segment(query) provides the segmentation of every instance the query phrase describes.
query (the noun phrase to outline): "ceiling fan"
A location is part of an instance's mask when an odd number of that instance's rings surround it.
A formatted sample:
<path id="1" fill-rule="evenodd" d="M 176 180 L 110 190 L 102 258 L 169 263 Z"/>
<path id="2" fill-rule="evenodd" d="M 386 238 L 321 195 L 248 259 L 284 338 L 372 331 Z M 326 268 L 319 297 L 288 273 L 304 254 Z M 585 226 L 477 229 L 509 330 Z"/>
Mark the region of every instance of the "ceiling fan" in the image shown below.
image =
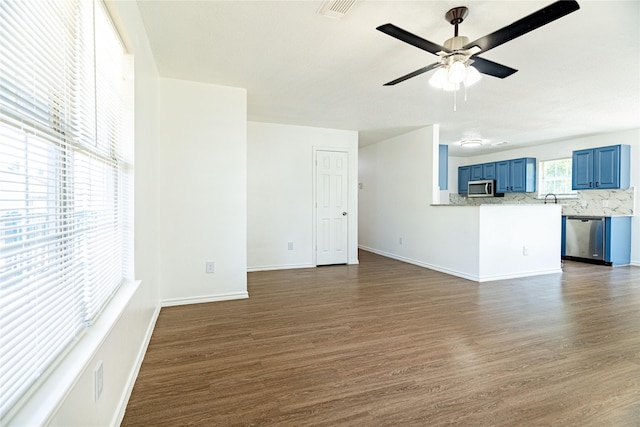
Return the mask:
<path id="1" fill-rule="evenodd" d="M 494 32 L 471 42 L 467 37 L 458 35 L 458 25 L 462 23 L 468 14 L 468 8 L 463 6 L 451 9 L 445 15 L 445 19 L 455 27 L 454 36 L 444 42 L 444 47 L 417 36 L 390 23 L 379 26 L 377 30 L 440 57 L 439 61 L 405 75 L 387 83 L 383 86 L 391 86 L 434 69 L 440 68 L 429 82 L 433 85 L 446 90 L 457 90 L 460 84 L 468 86 L 479 79 L 479 73 L 501 78 L 508 77 L 518 70 L 480 57 L 478 53 L 483 53 L 545 25 L 581 8 L 576 1 L 556 1 L 548 6 Z"/>

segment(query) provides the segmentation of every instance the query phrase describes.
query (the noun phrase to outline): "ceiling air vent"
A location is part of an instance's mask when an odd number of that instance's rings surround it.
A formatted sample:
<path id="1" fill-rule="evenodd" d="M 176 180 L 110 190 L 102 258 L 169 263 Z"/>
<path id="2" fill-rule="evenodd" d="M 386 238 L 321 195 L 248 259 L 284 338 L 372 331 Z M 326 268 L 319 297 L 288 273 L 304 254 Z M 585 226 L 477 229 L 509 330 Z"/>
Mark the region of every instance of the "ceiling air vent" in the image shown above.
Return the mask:
<path id="1" fill-rule="evenodd" d="M 352 7 L 355 4 L 356 0 L 325 0 L 321 5 L 317 12 L 322 15 L 330 18 L 339 19 L 343 18 Z"/>

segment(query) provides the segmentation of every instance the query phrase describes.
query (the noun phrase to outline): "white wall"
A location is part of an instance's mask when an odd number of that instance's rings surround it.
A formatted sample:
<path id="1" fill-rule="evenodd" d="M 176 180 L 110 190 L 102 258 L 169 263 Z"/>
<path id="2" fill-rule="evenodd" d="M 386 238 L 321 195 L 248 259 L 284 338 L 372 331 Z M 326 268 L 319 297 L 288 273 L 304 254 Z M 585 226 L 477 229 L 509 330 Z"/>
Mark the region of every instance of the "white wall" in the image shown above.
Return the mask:
<path id="1" fill-rule="evenodd" d="M 478 221 L 469 221 L 472 210 L 430 206 L 433 202 L 438 203 L 437 180 L 437 166 L 438 126 L 430 126 L 359 149 L 359 182 L 363 184 L 359 194 L 359 230 L 360 246 L 364 249 L 416 264 L 465 277 L 474 277 L 478 275 L 477 249 Z M 468 236 L 470 246 L 460 245 L 460 238 Z M 447 224 L 457 224 L 453 234 Z M 457 253 L 457 257 L 445 256 L 453 251 Z"/>
<path id="2" fill-rule="evenodd" d="M 159 262 L 158 244 L 157 187 L 158 164 L 157 151 L 157 91 L 158 75 L 141 19 L 135 2 L 110 3 L 108 7 L 130 51 L 135 54 L 135 229 L 134 237 L 135 277 L 141 280 L 139 285 L 126 285 L 116 296 L 95 324 L 54 371 L 10 425 L 94 426 L 118 425 L 122 417 L 159 310 L 158 274 Z M 104 365 L 104 393 L 96 404 L 93 399 L 93 370 L 100 360 Z"/>
<path id="3" fill-rule="evenodd" d="M 421 129 L 360 149 L 360 171 L 359 180 L 363 185 L 359 198 L 360 248 L 418 265 L 476 281 L 483 281 L 560 271 L 560 206 L 513 207 L 473 206 L 434 206 L 438 195 L 433 193 L 437 179 L 437 138 L 438 127 L 434 126 Z M 542 218 L 540 222 L 547 234 L 535 233 L 525 225 L 537 217 Z M 529 251 L 526 257 L 522 249 L 525 244 Z"/>
<path id="4" fill-rule="evenodd" d="M 560 251 L 561 241 L 561 206 L 555 204 L 541 205 L 480 206 L 479 269 L 479 277 L 483 280 L 496 280 L 515 277 L 561 272 L 561 255 Z"/>
<path id="5" fill-rule="evenodd" d="M 313 172 L 314 149 L 318 148 L 349 152 L 349 232 L 348 263 L 357 263 L 357 202 L 358 132 L 255 122 L 248 122 L 247 181 L 248 208 L 247 215 L 248 251 L 248 267 L 250 271 L 272 269 L 298 268 L 315 266 L 313 208 Z M 293 242 L 293 250 L 288 249 L 288 242 Z"/>
<path id="6" fill-rule="evenodd" d="M 186 81 L 161 78 L 160 83 L 160 165 L 159 172 L 160 257 L 161 297 L 164 305 L 191 303 L 247 297 L 246 269 L 247 265 L 247 190 L 246 89 L 241 89 Z M 215 261 L 215 274 L 205 274 L 205 261 Z"/>
<path id="7" fill-rule="evenodd" d="M 568 140 L 547 144 L 504 151 L 496 153 L 462 158 L 452 158 L 450 177 L 449 185 L 450 189 L 457 189 L 457 166 L 468 164 L 474 164 L 523 157 L 534 157 L 540 161 L 571 157 L 573 150 L 620 144 L 626 144 L 631 146 L 631 168 L 630 185 L 635 188 L 635 201 L 634 216 L 632 222 L 632 240 L 631 263 L 640 266 L 640 195 L 639 191 L 640 187 L 640 129 L 603 134 Z"/>

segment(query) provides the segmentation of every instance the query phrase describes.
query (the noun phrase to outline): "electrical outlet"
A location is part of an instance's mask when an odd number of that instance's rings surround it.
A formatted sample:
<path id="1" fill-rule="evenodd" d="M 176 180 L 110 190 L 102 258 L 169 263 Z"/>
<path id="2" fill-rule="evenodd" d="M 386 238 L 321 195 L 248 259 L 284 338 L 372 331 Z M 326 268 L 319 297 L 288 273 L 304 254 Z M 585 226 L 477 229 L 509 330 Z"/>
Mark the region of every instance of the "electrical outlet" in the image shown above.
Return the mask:
<path id="1" fill-rule="evenodd" d="M 528 248 L 527 246 L 523 246 L 523 256 L 528 256 Z"/>
<path id="2" fill-rule="evenodd" d="M 294 243 L 292 242 L 288 242 L 288 249 L 289 251 L 293 250 L 294 247 Z"/>
<path id="3" fill-rule="evenodd" d="M 401 236 L 399 239 L 399 245 L 402 245 L 403 243 L 403 239 Z"/>
<path id="4" fill-rule="evenodd" d="M 103 362 L 100 360 L 94 370 L 94 402 L 98 402 L 100 398 L 103 391 Z"/>
<path id="5" fill-rule="evenodd" d="M 205 264 L 206 273 L 209 274 L 215 273 L 215 262 L 211 261 L 206 261 Z"/>

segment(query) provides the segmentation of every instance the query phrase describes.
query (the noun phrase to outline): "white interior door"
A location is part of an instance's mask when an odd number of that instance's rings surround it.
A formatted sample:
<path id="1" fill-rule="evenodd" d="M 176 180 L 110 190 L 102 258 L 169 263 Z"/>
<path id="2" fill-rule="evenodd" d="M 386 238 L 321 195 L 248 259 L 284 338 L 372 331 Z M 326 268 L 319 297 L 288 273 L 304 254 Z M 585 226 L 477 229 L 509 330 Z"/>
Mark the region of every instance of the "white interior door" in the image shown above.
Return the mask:
<path id="1" fill-rule="evenodd" d="M 348 260 L 348 185 L 348 152 L 316 151 L 316 237 L 317 241 L 316 250 L 316 265 L 346 264 Z"/>

